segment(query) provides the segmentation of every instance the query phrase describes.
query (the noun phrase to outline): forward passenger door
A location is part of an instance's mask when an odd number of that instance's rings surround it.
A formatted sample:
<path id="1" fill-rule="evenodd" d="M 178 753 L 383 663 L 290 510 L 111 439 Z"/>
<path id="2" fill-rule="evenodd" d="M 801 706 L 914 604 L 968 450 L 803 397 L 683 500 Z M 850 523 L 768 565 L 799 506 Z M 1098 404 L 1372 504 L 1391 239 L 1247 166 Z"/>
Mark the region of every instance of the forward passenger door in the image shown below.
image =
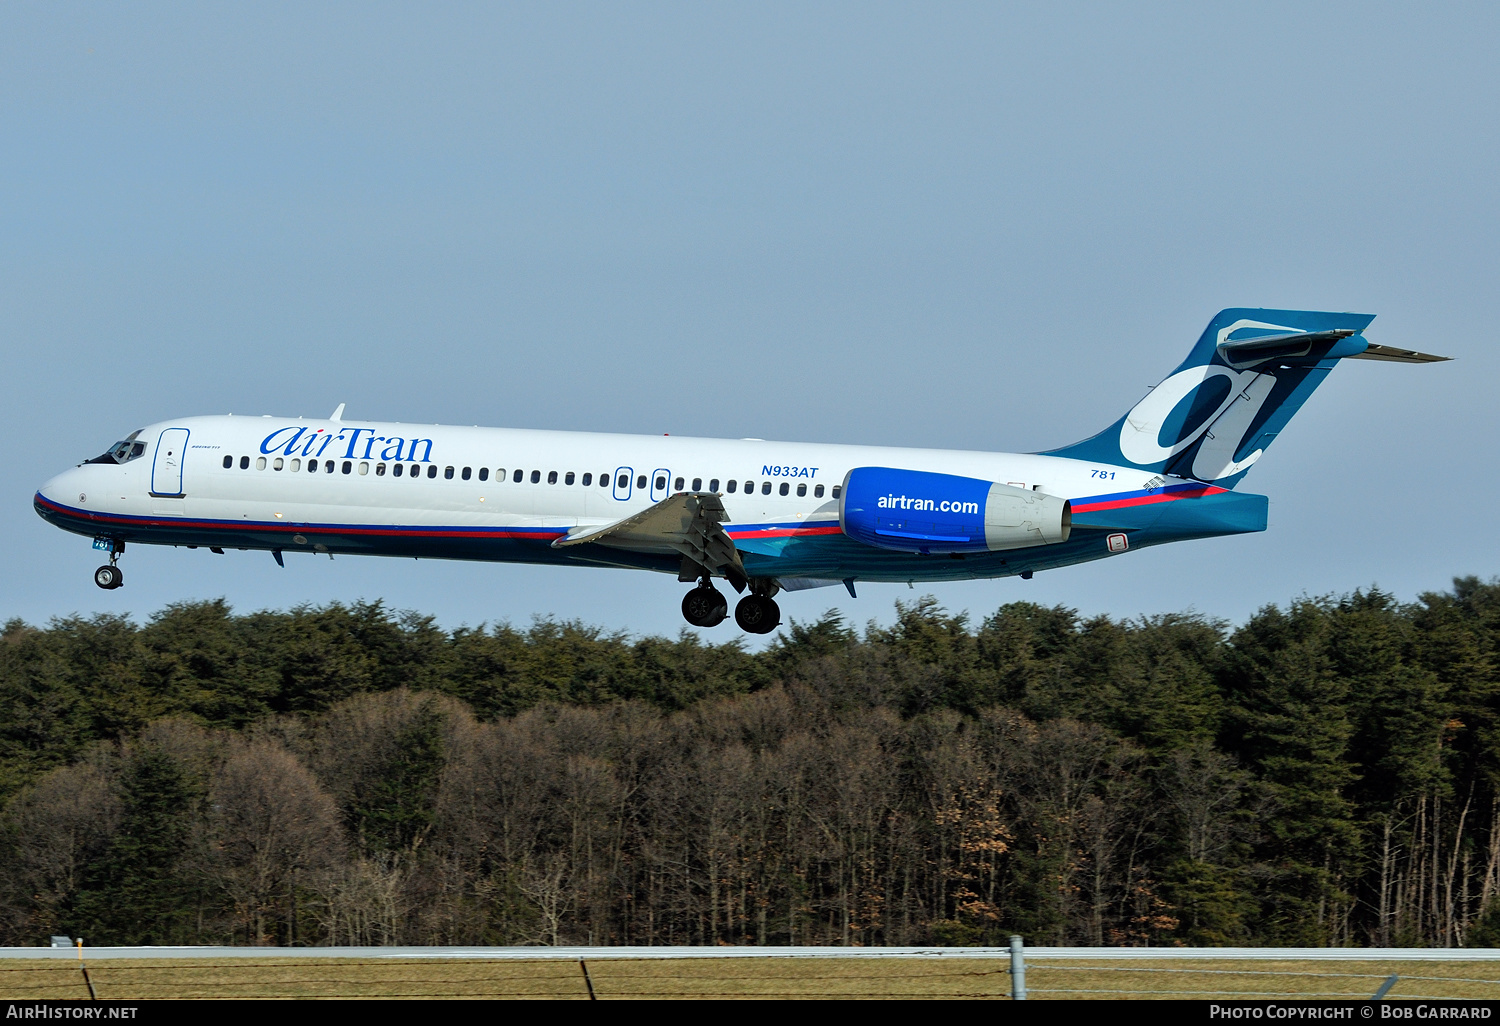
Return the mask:
<path id="1" fill-rule="evenodd" d="M 161 497 L 183 497 L 183 459 L 188 438 L 190 433 L 188 429 L 170 428 L 161 432 L 153 457 L 151 495 Z"/>

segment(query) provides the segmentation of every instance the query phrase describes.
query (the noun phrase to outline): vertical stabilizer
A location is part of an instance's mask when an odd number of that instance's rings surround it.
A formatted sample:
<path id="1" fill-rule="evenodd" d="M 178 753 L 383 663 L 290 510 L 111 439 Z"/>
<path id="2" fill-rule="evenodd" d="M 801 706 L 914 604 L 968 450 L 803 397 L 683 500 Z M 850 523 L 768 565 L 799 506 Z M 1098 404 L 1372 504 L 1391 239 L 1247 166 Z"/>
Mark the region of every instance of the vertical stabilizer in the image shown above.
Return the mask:
<path id="1" fill-rule="evenodd" d="M 1374 315 L 1307 311 L 1232 308 L 1215 315 L 1184 362 L 1113 425 L 1091 438 L 1043 454 L 1087 460 L 1199 480 L 1232 489 L 1339 360 L 1350 357 L 1398 359 L 1402 362 L 1430 362 L 1444 358 L 1371 346 L 1362 334 Z"/>

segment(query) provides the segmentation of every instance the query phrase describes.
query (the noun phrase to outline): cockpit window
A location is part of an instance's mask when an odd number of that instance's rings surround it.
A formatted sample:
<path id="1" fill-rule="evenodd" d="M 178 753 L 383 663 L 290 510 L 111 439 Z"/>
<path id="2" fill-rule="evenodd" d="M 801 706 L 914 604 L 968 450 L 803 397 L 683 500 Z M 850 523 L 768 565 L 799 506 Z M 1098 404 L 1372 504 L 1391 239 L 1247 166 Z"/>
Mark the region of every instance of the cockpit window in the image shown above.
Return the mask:
<path id="1" fill-rule="evenodd" d="M 123 464 L 131 461 L 141 456 L 145 450 L 145 443 L 127 439 L 114 444 L 106 453 L 85 462 L 92 464 Z"/>

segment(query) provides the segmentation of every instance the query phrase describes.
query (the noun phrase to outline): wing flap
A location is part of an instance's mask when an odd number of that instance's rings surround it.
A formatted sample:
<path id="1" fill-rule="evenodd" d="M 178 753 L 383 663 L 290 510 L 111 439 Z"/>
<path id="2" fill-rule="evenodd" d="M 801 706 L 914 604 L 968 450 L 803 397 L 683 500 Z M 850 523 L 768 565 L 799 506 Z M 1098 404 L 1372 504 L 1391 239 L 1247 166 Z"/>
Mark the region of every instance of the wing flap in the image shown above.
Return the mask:
<path id="1" fill-rule="evenodd" d="M 703 573 L 723 575 L 738 589 L 743 588 L 747 579 L 739 553 L 722 526 L 729 517 L 718 494 L 706 492 L 679 492 L 646 509 L 610 524 L 574 528 L 551 544 L 555 549 L 590 544 L 626 550 L 659 554 L 677 554 L 685 558 L 682 575 L 688 581 Z"/>

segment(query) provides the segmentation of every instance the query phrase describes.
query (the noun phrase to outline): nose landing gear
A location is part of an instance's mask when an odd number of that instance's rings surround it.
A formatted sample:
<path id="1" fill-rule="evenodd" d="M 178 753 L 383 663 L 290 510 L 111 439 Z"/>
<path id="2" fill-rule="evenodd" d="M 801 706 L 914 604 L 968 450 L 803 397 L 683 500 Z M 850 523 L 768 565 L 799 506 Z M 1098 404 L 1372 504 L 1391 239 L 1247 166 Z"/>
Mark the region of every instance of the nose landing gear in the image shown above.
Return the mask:
<path id="1" fill-rule="evenodd" d="M 106 590 L 113 590 L 123 586 L 123 574 L 116 564 L 125 547 L 124 542 L 116 539 L 96 539 L 94 547 L 108 550 L 110 555 L 110 564 L 98 567 L 94 573 L 94 581 L 99 588 Z"/>

